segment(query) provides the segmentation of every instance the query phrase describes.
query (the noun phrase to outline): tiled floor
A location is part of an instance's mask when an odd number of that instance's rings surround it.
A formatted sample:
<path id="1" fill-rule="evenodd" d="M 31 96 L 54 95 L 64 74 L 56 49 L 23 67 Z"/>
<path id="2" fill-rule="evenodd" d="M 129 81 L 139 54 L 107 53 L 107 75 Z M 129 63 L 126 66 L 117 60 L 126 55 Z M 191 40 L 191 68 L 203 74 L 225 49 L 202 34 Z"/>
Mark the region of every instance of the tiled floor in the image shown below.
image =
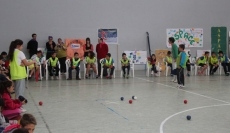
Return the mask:
<path id="1" fill-rule="evenodd" d="M 70 81 L 63 80 L 43 81 L 39 82 L 29 81 L 25 96 L 28 98 L 29 102 L 25 107 L 28 113 L 32 113 L 37 118 L 38 124 L 35 133 L 229 133 L 230 131 L 230 84 L 230 77 L 220 76 L 196 76 L 186 77 L 186 88 L 182 89 L 176 89 L 176 84 L 169 81 L 172 77 L 150 77 L 148 78 L 144 76 L 144 71 L 137 71 L 135 78 L 126 79 L 118 78 L 110 80 L 104 79 L 91 79 L 78 81 L 74 80 Z M 133 101 L 133 105 L 128 102 L 134 94 L 138 99 Z M 192 116 L 191 122 L 186 120 L 187 114 Z M 183 103 L 184 98 L 188 100 L 188 104 Z M 43 106 L 38 105 L 39 100 L 43 102 Z M 120 101 L 122 95 L 126 100 Z"/>

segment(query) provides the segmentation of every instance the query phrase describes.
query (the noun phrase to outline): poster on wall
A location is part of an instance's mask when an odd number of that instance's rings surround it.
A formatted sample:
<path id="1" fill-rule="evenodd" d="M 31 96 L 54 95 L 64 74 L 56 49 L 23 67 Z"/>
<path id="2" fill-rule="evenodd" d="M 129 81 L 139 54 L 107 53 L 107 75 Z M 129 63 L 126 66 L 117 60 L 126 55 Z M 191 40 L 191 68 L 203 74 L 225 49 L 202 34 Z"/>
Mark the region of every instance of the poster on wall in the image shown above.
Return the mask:
<path id="1" fill-rule="evenodd" d="M 159 62 L 162 72 L 163 70 L 164 72 L 166 67 L 164 61 L 163 63 L 163 59 L 167 56 L 167 52 L 170 50 L 162 49 L 164 50 L 155 50 L 156 60 L 158 62 Z"/>
<path id="2" fill-rule="evenodd" d="M 69 59 L 74 57 L 74 53 L 76 52 L 78 53 L 80 58 L 83 60 L 84 58 L 84 52 L 83 47 L 85 44 L 85 39 L 65 39 L 65 43 L 67 47 L 67 58 Z"/>
<path id="3" fill-rule="evenodd" d="M 226 55 L 227 49 L 227 27 L 211 27 L 211 50 L 217 53 L 220 51 L 223 51 Z"/>
<path id="4" fill-rule="evenodd" d="M 170 37 L 174 37 L 175 38 L 175 42 L 177 45 L 181 44 L 185 44 L 185 47 L 203 47 L 203 29 L 199 28 L 181 28 L 177 29 L 168 29 L 166 30 L 167 36 L 167 43 L 166 43 L 168 48 L 171 48 L 171 46 L 168 42 L 168 38 Z"/>
<path id="5" fill-rule="evenodd" d="M 118 44 L 118 36 L 117 31 L 119 30 L 115 29 L 98 29 L 98 38 L 104 38 L 102 39 L 106 42 L 104 43 L 111 44 Z"/>
<path id="6" fill-rule="evenodd" d="M 209 57 L 211 54 L 211 50 L 201 50 L 197 50 L 197 58 L 198 58 L 204 55 L 206 51 L 210 52 L 209 53 Z"/>
<path id="7" fill-rule="evenodd" d="M 133 61 L 134 64 L 146 64 L 147 55 L 147 51 L 124 51 L 125 54 L 126 52 L 127 58 L 128 58 Z"/>

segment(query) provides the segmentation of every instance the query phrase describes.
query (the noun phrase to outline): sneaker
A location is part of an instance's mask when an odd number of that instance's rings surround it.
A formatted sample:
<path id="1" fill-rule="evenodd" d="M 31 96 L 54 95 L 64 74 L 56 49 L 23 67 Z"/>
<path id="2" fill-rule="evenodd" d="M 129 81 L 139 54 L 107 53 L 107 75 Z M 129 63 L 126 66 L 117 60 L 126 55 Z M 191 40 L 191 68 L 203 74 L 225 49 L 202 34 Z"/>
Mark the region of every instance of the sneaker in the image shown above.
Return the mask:
<path id="1" fill-rule="evenodd" d="M 126 78 L 129 79 L 129 75 L 127 75 Z"/>
<path id="2" fill-rule="evenodd" d="M 100 76 L 96 75 L 96 79 Z"/>
<path id="3" fill-rule="evenodd" d="M 181 85 L 178 84 L 177 87 L 178 89 L 181 88 Z"/>
<path id="4" fill-rule="evenodd" d="M 151 75 L 155 74 L 153 73 L 155 72 L 151 71 Z"/>
<path id="5" fill-rule="evenodd" d="M 185 88 L 185 86 L 183 85 L 181 85 L 181 88 Z"/>
<path id="6" fill-rule="evenodd" d="M 54 80 L 54 77 L 52 75 L 51 80 Z"/>
<path id="7" fill-rule="evenodd" d="M 76 80 L 82 80 L 80 78 L 76 78 Z"/>
<path id="8" fill-rule="evenodd" d="M 20 108 L 22 113 L 26 112 L 28 110 L 25 110 L 25 109 L 21 107 L 22 108 Z"/>
<path id="9" fill-rule="evenodd" d="M 58 75 L 57 77 L 56 75 L 56 79 L 59 79 Z"/>
<path id="10" fill-rule="evenodd" d="M 86 73 L 85 78 L 88 79 L 88 75 Z"/>
<path id="11" fill-rule="evenodd" d="M 173 82 L 174 82 L 175 78 L 174 78 L 170 81 Z"/>
<path id="12" fill-rule="evenodd" d="M 160 75 L 157 73 L 155 73 L 155 77 L 159 77 Z"/>
<path id="13" fill-rule="evenodd" d="M 172 82 L 177 83 L 177 79 L 176 79 Z"/>
<path id="14" fill-rule="evenodd" d="M 229 73 L 224 74 L 227 76 L 229 76 Z"/>
<path id="15" fill-rule="evenodd" d="M 109 76 L 106 76 L 107 79 L 109 79 Z"/>
<path id="16" fill-rule="evenodd" d="M 112 78 L 113 75 L 110 75 L 109 78 L 109 79 L 113 79 Z"/>
<path id="17" fill-rule="evenodd" d="M 190 77 L 190 75 L 191 74 L 187 73 L 187 76 Z"/>

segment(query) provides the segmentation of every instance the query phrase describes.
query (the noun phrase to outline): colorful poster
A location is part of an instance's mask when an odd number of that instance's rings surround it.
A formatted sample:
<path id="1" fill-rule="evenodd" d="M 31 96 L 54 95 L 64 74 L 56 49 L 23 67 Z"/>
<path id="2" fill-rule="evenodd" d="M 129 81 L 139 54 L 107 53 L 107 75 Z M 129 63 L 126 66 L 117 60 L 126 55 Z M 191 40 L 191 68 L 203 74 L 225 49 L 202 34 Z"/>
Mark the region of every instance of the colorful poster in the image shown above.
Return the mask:
<path id="1" fill-rule="evenodd" d="M 118 42 L 117 29 L 98 29 L 98 38 L 103 38 L 105 42 L 105 43 L 110 44 L 118 44 Z"/>
<path id="2" fill-rule="evenodd" d="M 156 60 L 158 64 L 158 61 L 162 71 L 165 71 L 166 67 L 164 61 L 163 63 L 163 59 L 167 56 L 167 52 L 170 51 L 165 49 L 163 50 L 155 50 Z"/>
<path id="3" fill-rule="evenodd" d="M 168 48 L 171 48 L 171 46 L 168 42 L 168 38 L 170 37 L 174 37 L 175 38 L 175 42 L 178 46 L 180 44 L 185 44 L 185 47 L 203 47 L 203 29 L 199 28 L 182 28 L 178 29 L 167 29 L 167 43 L 166 43 Z"/>
<path id="4" fill-rule="evenodd" d="M 74 57 L 74 53 L 77 52 L 82 60 L 84 59 L 84 52 L 83 47 L 85 44 L 85 39 L 65 39 L 65 43 L 67 47 L 67 58 L 70 59 L 68 58 L 72 58 Z"/>
<path id="5" fill-rule="evenodd" d="M 206 51 L 210 52 L 209 53 L 209 56 L 211 56 L 211 50 L 201 50 L 197 50 L 197 58 L 198 58 L 204 55 Z"/>
<path id="6" fill-rule="evenodd" d="M 126 52 L 127 58 L 128 58 L 133 61 L 134 64 L 146 64 L 147 55 L 147 51 L 124 51 L 125 54 Z"/>

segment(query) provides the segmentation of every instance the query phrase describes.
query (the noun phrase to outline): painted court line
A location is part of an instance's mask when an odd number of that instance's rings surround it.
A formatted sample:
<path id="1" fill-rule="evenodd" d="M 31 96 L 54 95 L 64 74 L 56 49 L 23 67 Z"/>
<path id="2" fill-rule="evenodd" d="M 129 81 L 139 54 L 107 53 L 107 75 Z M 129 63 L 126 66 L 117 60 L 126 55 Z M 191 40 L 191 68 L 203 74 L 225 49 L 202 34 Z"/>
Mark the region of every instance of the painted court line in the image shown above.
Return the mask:
<path id="1" fill-rule="evenodd" d="M 168 87 L 180 90 L 181 91 L 182 91 L 192 94 L 203 97 L 217 101 L 227 104 L 230 104 L 230 102 L 225 101 L 218 99 L 207 96 L 200 94 L 185 90 L 181 89 L 179 89 L 175 87 L 168 85 L 163 84 L 161 83 L 157 83 L 157 84 Z M 147 81 L 152 82 L 154 82 L 146 79 L 140 78 L 136 78 L 138 79 Z"/>
<path id="2" fill-rule="evenodd" d="M 164 133 L 163 129 L 164 125 L 167 121 L 173 117 L 186 112 L 197 110 L 206 108 L 210 108 L 224 106 L 229 106 L 230 104 L 218 104 L 220 105 L 215 105 L 205 106 L 193 108 L 179 112 L 172 115 L 168 117 L 161 123 L 160 128 L 160 133 Z"/>

